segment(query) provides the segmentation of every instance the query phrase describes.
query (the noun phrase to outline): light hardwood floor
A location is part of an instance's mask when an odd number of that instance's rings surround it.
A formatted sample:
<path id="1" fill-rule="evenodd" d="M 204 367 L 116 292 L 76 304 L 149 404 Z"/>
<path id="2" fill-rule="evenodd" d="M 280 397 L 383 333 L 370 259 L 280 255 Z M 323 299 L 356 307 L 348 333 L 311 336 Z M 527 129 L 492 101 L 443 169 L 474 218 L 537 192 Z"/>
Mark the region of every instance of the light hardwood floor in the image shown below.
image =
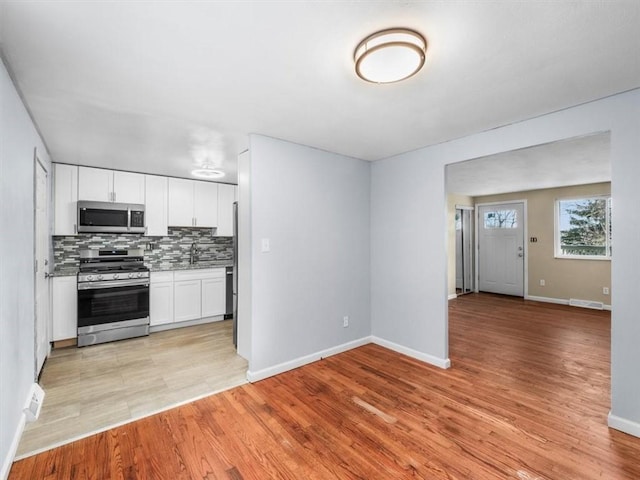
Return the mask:
<path id="1" fill-rule="evenodd" d="M 45 393 L 45 399 L 39 419 L 26 427 L 18 449 L 18 458 L 121 423 L 212 393 L 246 383 L 247 362 L 236 354 L 232 339 L 232 320 L 154 333 L 149 336 L 82 348 L 73 347 L 55 350 L 45 364 L 40 381 Z"/>
<path id="2" fill-rule="evenodd" d="M 608 313 L 474 293 L 451 301 L 449 323 L 451 368 L 445 371 L 375 345 L 367 345 L 258 382 L 244 385 L 14 463 L 9 479 L 103 479 L 399 479 L 632 480 L 640 479 L 640 439 L 608 428 L 610 318 Z"/>

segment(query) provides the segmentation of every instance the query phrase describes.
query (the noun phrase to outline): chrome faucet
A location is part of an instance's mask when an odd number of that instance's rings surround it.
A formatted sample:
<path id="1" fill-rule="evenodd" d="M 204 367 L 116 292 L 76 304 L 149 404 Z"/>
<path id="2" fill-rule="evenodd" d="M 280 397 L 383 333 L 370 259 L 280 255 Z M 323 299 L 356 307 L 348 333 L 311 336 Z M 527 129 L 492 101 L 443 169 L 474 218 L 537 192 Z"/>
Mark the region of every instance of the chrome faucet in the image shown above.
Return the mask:
<path id="1" fill-rule="evenodd" d="M 198 260 L 197 255 L 199 254 L 199 250 L 197 245 L 195 242 L 191 244 L 190 251 L 190 255 L 189 262 L 190 264 L 194 264 Z"/>

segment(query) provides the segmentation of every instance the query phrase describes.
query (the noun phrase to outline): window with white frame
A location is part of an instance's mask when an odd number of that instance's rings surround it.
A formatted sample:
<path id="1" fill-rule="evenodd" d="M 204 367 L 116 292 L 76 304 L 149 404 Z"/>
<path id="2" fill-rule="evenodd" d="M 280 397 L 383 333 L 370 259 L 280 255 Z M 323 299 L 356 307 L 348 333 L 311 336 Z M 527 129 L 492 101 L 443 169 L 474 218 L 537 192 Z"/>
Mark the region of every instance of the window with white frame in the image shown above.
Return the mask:
<path id="1" fill-rule="evenodd" d="M 556 200 L 555 256 L 559 258 L 602 259 L 611 259 L 611 198 L 607 196 L 594 196 L 577 198 Z"/>

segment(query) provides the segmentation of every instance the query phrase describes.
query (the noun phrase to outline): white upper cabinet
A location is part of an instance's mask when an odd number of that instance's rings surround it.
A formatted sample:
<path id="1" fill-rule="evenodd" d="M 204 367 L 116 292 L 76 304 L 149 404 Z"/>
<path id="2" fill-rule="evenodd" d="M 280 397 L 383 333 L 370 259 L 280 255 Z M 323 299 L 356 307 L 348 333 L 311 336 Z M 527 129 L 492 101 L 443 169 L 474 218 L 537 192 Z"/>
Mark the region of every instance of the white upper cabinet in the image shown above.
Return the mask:
<path id="1" fill-rule="evenodd" d="M 233 185 L 219 184 L 218 187 L 218 228 L 217 226 L 216 236 L 233 236 L 233 204 L 236 198 L 237 187 Z"/>
<path id="2" fill-rule="evenodd" d="M 169 204 L 168 224 L 171 226 L 204 227 L 216 227 L 218 218 L 217 212 L 218 190 L 218 185 L 214 183 L 195 181 L 183 179 L 169 178 L 168 190 Z"/>
<path id="3" fill-rule="evenodd" d="M 77 234 L 77 210 L 78 188 L 78 166 L 59 164 L 54 164 L 54 235 L 73 235 Z"/>
<path id="4" fill-rule="evenodd" d="M 145 175 L 141 174 L 80 166 L 78 176 L 78 200 L 85 201 L 97 201 L 140 204 L 145 204 Z"/>
<path id="5" fill-rule="evenodd" d="M 140 204 L 145 204 L 145 175 L 136 173 L 119 171 L 113 171 L 113 183 L 114 201 L 119 203 Z"/>
<path id="6" fill-rule="evenodd" d="M 168 233 L 168 179 L 164 177 L 152 175 L 145 175 L 145 211 L 147 231 L 145 235 L 152 236 L 166 236 Z"/>
<path id="7" fill-rule="evenodd" d="M 195 226 L 202 227 L 216 227 L 218 224 L 218 185 L 214 183 L 196 181 L 194 184 L 194 208 Z"/>
<path id="8" fill-rule="evenodd" d="M 168 224 L 172 226 L 193 226 L 194 220 L 193 207 L 194 203 L 193 182 L 189 180 L 170 178 L 168 180 L 168 195 L 169 201 L 168 212 Z"/>
<path id="9" fill-rule="evenodd" d="M 78 200 L 85 201 L 103 201 L 107 202 L 112 201 L 113 183 L 113 171 L 102 169 L 86 167 L 79 167 L 79 171 Z"/>

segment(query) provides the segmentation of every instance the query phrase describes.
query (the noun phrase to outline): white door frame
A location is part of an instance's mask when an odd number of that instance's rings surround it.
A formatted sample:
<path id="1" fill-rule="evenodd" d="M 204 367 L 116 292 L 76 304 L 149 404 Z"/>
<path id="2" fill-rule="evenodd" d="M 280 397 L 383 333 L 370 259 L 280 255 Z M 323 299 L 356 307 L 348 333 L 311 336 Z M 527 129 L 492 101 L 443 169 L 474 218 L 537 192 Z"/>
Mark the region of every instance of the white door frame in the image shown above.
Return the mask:
<path id="1" fill-rule="evenodd" d="M 523 288 L 523 298 L 528 298 L 528 238 L 528 208 L 526 199 L 515 199 L 513 200 L 506 200 L 493 202 L 479 203 L 475 203 L 475 236 L 474 240 L 475 246 L 475 282 L 474 289 L 475 293 L 479 293 L 479 222 L 480 224 L 479 213 L 480 207 L 506 204 L 513 203 L 523 203 L 523 215 L 524 219 L 523 230 L 524 259 Z"/>
<path id="2" fill-rule="evenodd" d="M 46 176 L 45 193 L 45 207 L 46 225 L 44 225 L 45 235 L 47 237 L 46 262 L 44 265 L 38 265 L 38 269 L 34 268 L 34 300 L 38 299 L 38 276 L 41 271 L 44 270 L 46 289 L 45 295 L 47 304 L 45 309 L 48 313 L 48 317 L 45 324 L 45 333 L 47 345 L 45 361 L 51 350 L 51 291 L 49 275 L 50 262 L 51 258 L 50 243 L 50 203 L 50 187 L 51 183 L 50 171 L 46 164 L 39 159 L 37 149 L 34 149 L 33 174 L 33 183 L 34 187 L 33 196 L 34 207 L 33 218 L 34 260 L 37 261 L 37 257 L 38 249 L 37 244 L 38 240 L 37 236 L 38 228 L 36 224 L 37 220 L 37 211 L 36 206 L 38 191 L 38 176 L 37 172 L 38 168 L 42 168 Z M 40 373 L 38 358 L 39 345 L 38 344 L 38 324 L 39 320 L 37 301 L 34 301 L 34 380 L 36 383 Z"/>
<path id="3" fill-rule="evenodd" d="M 473 291 L 476 292 L 478 291 L 477 278 L 478 280 L 477 265 L 477 249 L 475 244 L 477 240 L 477 212 L 475 207 L 467 205 L 455 204 L 454 211 L 461 210 L 467 210 L 472 212 L 474 226 L 473 224 L 474 244 L 471 254 L 473 256 L 472 260 L 474 272 L 473 273 Z M 456 253 L 456 262 L 457 260 L 457 250 Z M 457 276 L 457 270 L 456 273 Z"/>

